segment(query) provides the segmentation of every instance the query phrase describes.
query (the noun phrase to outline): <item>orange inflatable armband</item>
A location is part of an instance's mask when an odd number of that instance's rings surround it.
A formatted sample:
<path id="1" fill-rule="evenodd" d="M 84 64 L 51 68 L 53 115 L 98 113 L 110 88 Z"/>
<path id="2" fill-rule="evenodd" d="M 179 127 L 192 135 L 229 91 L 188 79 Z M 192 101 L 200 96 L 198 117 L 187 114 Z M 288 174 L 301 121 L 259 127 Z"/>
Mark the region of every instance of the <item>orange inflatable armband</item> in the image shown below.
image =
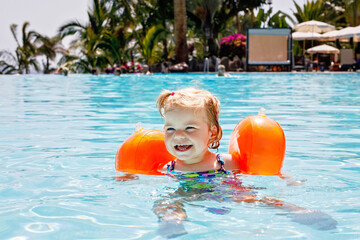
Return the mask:
<path id="1" fill-rule="evenodd" d="M 260 111 L 258 115 L 244 118 L 235 128 L 230 138 L 229 148 L 229 152 L 233 157 L 234 160 L 239 162 L 240 172 L 245 174 L 266 175 L 279 175 L 285 155 L 285 138 L 284 133 L 280 125 Z M 163 175 L 159 171 L 165 164 L 176 158 L 166 151 L 164 140 L 164 131 L 148 129 L 140 129 L 126 139 L 117 152 L 115 159 L 115 167 L 117 171 L 138 174 Z"/>
<path id="2" fill-rule="evenodd" d="M 147 129 L 140 129 L 127 138 L 120 147 L 117 152 L 115 159 L 115 166 L 116 170 L 129 173 L 139 174 L 158 175 L 163 175 L 159 171 L 165 164 L 174 159 L 175 159 L 166 149 L 164 141 L 164 132 L 159 130 Z"/>
<path id="3" fill-rule="evenodd" d="M 229 146 L 229 152 L 237 162 L 238 160 L 240 164 L 240 171 L 245 174 L 270 175 L 279 175 L 285 155 L 285 136 L 280 124 L 266 116 L 262 109 L 258 115 L 247 117 L 238 123 L 231 136 Z"/>

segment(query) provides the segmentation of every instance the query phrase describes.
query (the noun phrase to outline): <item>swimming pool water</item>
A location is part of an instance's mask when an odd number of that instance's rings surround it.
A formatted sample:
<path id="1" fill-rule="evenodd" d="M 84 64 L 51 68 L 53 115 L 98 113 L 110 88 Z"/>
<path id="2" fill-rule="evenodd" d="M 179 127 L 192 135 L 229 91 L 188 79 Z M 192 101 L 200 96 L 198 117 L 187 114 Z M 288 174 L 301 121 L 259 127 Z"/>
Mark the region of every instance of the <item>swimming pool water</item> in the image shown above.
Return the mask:
<path id="1" fill-rule="evenodd" d="M 114 157 L 119 146 L 134 130 L 136 122 L 142 122 L 143 127 L 161 129 L 163 122 L 155 107 L 156 98 L 162 89 L 174 90 L 188 86 L 197 86 L 213 92 L 222 102 L 220 121 L 224 133 L 219 152 L 226 152 L 230 134 L 237 123 L 244 117 L 256 114 L 261 106 L 267 109 L 267 115 L 280 123 L 285 132 L 287 147 L 283 170 L 292 174 L 296 180 L 305 182 L 298 186 L 288 186 L 284 180 L 274 176 L 237 176 L 244 186 L 257 188 L 256 193 L 259 197 L 271 197 L 309 209 L 319 210 L 329 215 L 338 222 L 336 229 L 323 231 L 292 221 L 285 211 L 253 203 L 206 200 L 184 204 L 189 219 L 183 224 L 187 232 L 180 239 L 360 239 L 360 78 L 359 73 L 318 73 L 283 73 L 247 73 L 235 74 L 228 78 L 220 78 L 212 74 L 176 74 L 143 76 L 137 75 L 110 76 L 72 75 L 68 77 L 40 75 L 14 76 L 0 76 L 0 239 L 163 239 L 158 233 L 159 223 L 152 209 L 157 200 L 168 197 L 179 187 L 179 182 L 166 176 L 135 175 L 132 180 L 124 181 L 115 178 L 125 175 L 114 170 Z M 207 209 L 227 209 L 225 214 L 215 214 Z"/>

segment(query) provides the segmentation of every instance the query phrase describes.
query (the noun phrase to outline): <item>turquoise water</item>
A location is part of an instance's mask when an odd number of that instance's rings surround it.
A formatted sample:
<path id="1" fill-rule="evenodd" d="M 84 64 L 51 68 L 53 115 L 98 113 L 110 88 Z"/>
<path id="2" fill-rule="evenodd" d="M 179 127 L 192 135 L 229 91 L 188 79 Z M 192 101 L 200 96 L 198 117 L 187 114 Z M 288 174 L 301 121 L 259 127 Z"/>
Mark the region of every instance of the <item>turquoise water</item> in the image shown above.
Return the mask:
<path id="1" fill-rule="evenodd" d="M 155 202 L 170 197 L 179 187 L 179 181 L 166 176 L 133 176 L 131 180 L 120 181 L 124 174 L 114 171 L 114 160 L 115 154 L 122 141 L 133 132 L 137 122 L 142 122 L 143 127 L 161 129 L 163 122 L 155 107 L 156 98 L 162 89 L 175 90 L 189 85 L 204 88 L 214 93 L 222 103 L 220 122 L 224 132 L 220 152 L 226 152 L 231 132 L 239 120 L 250 115 L 255 115 L 260 107 L 267 108 L 267 115 L 280 123 L 285 132 L 287 147 L 283 170 L 292 174 L 296 181 L 304 183 L 294 187 L 276 176 L 257 176 L 237 175 L 243 186 L 256 189 L 256 196 L 273 198 L 308 209 L 319 210 L 338 222 L 336 228 L 324 231 L 293 221 L 286 211 L 265 206 L 261 204 L 207 199 L 183 203 L 189 219 L 184 224 L 187 233 L 178 239 L 359 239 L 360 233 L 360 80 L 360 75 L 356 73 L 332 74 L 328 73 L 316 74 L 253 74 L 234 74 L 229 78 L 219 78 L 212 74 L 178 74 L 143 76 L 129 75 L 119 77 L 111 76 L 72 75 L 68 77 L 39 75 L 19 76 L 0 76 L 0 239 L 163 239 L 158 233 L 159 223 L 153 209 Z M 208 209 L 227 210 L 220 214 Z"/>

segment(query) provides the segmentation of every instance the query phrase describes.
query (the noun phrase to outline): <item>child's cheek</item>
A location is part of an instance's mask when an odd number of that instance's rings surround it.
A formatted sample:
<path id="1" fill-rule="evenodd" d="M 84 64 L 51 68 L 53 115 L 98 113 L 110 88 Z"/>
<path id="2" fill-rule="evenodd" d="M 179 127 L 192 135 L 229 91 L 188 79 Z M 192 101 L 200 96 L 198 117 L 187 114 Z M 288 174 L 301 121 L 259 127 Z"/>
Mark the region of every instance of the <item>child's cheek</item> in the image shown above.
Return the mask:
<path id="1" fill-rule="evenodd" d="M 197 135 L 196 131 L 191 131 L 193 132 L 187 132 L 186 134 L 187 136 L 192 138 L 197 136 Z"/>
<path id="2" fill-rule="evenodd" d="M 166 146 L 168 149 L 169 144 L 170 146 L 171 138 L 171 134 L 167 133 L 165 133 L 164 140 Z"/>
<path id="3" fill-rule="evenodd" d="M 171 136 L 171 134 L 166 132 L 165 132 L 164 136 L 165 140 L 164 141 L 166 142 L 170 140 Z"/>
<path id="4" fill-rule="evenodd" d="M 171 148 L 170 150 L 170 144 L 168 140 L 167 142 L 165 137 L 165 142 L 164 140 L 165 146 L 168 152 L 170 152 Z"/>

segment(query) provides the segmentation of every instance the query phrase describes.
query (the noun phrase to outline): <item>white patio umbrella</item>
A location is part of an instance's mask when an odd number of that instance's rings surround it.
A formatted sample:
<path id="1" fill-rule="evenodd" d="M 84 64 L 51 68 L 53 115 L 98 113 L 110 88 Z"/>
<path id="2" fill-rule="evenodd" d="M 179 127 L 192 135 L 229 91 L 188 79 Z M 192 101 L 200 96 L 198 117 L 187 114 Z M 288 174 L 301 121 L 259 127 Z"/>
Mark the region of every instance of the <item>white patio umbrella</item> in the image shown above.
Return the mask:
<path id="1" fill-rule="evenodd" d="M 322 22 L 314 20 L 310 20 L 312 21 L 308 21 L 300 23 L 294 26 L 295 31 L 300 32 L 310 32 L 323 33 L 335 30 L 335 27 L 329 24 Z"/>
<path id="2" fill-rule="evenodd" d="M 320 40 L 329 41 L 336 41 L 334 40 L 338 39 L 339 30 L 332 30 L 334 31 L 330 31 L 322 34 L 321 33 Z"/>
<path id="3" fill-rule="evenodd" d="M 336 48 L 325 44 L 317 46 L 307 49 L 307 52 L 312 54 L 317 53 L 332 54 L 336 54 L 340 53 L 339 49 Z"/>
<path id="4" fill-rule="evenodd" d="M 298 24 L 294 26 L 295 31 L 300 32 L 308 32 L 323 33 L 335 30 L 335 27 L 329 24 L 322 22 L 314 20 L 310 20 L 310 21 L 303 22 Z M 311 47 L 313 44 L 313 38 L 312 40 Z"/>
<path id="5" fill-rule="evenodd" d="M 357 36 L 360 36 L 360 26 L 356 26 L 358 27 L 350 27 L 344 28 L 338 31 L 338 35 L 337 33 L 338 38 L 349 38 Z"/>
<path id="6" fill-rule="evenodd" d="M 296 41 L 303 40 L 303 55 L 305 55 L 305 40 L 317 40 L 321 38 L 321 34 L 314 32 L 295 32 L 291 34 L 293 35 L 292 36 L 293 40 L 298 40 Z"/>
<path id="7" fill-rule="evenodd" d="M 322 36 L 321 34 L 314 32 L 294 32 L 293 34 L 292 32 L 292 36 L 293 40 L 316 40 L 321 38 Z"/>

